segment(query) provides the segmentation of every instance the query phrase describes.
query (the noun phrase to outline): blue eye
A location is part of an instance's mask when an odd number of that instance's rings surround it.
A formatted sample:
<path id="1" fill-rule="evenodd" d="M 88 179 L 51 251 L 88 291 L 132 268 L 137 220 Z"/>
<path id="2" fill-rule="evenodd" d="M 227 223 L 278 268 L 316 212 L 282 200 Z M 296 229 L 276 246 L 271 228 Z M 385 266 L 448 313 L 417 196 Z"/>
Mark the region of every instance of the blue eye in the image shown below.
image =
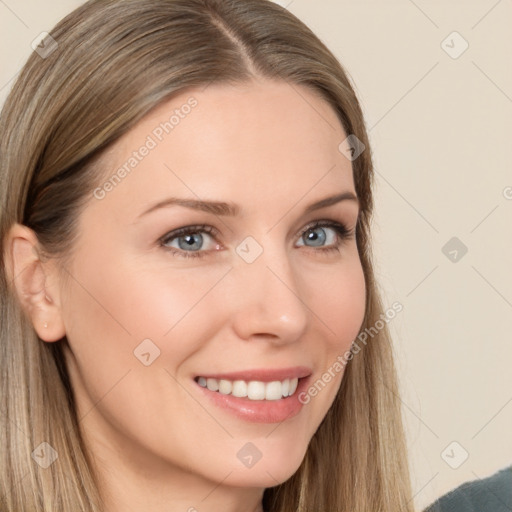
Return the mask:
<path id="1" fill-rule="evenodd" d="M 190 234 L 184 235 L 176 239 L 178 242 L 179 248 L 183 250 L 194 249 L 201 249 L 203 242 L 203 236 L 199 233 Z M 183 244 L 181 243 L 183 239 Z"/>
<path id="2" fill-rule="evenodd" d="M 327 220 L 316 221 L 311 225 L 307 226 L 302 233 L 301 238 L 302 242 L 311 242 L 311 245 L 303 243 L 298 246 L 305 246 L 317 250 L 314 252 L 329 253 L 333 251 L 339 252 L 342 244 L 346 241 L 354 236 L 355 232 L 355 228 L 350 230 L 344 224 Z"/>
<path id="3" fill-rule="evenodd" d="M 327 245 L 331 245 L 336 242 L 336 237 L 339 232 L 334 227 L 330 226 L 321 225 L 317 225 L 305 231 L 301 238 L 302 240 L 307 241 L 312 243 L 308 247 L 323 247 L 327 240 Z M 305 243 L 301 245 L 306 245 Z"/>
<path id="4" fill-rule="evenodd" d="M 221 247 L 216 240 L 218 233 L 213 227 L 206 225 L 197 225 L 184 227 L 171 232 L 160 239 L 160 245 L 171 252 L 173 255 L 186 258 L 207 256 Z M 300 247 L 304 246 L 317 252 L 339 251 L 343 242 L 353 236 L 355 232 L 355 228 L 350 230 L 343 224 L 336 222 L 324 220 L 315 222 L 301 231 L 298 246 Z M 209 249 L 204 249 L 205 238 L 206 234 L 206 239 L 210 238 L 215 244 Z"/>
<path id="5" fill-rule="evenodd" d="M 204 237 L 202 233 L 206 233 L 207 236 L 213 239 L 212 234 L 215 230 L 211 226 L 203 225 L 195 226 L 184 227 L 167 234 L 161 241 L 162 246 L 169 249 L 173 254 L 185 257 L 201 257 L 207 254 L 206 250 L 203 250 Z M 170 243 L 178 242 L 178 247 L 170 245 Z"/>

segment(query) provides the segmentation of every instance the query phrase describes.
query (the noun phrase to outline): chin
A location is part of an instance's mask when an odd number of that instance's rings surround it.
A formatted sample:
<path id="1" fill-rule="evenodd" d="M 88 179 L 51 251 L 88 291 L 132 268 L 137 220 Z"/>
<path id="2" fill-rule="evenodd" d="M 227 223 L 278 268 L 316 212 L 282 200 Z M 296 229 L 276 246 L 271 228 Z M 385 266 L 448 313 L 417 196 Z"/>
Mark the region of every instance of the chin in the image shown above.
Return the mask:
<path id="1" fill-rule="evenodd" d="M 253 468 L 253 471 L 236 470 L 238 472 L 232 474 L 228 480 L 230 485 L 234 487 L 255 488 L 268 488 L 277 486 L 285 482 L 295 474 L 300 465 L 292 468 L 290 467 L 264 468 L 257 470 Z"/>
<path id="2" fill-rule="evenodd" d="M 254 487 L 273 487 L 283 483 L 293 476 L 299 468 L 304 458 L 307 447 L 306 445 L 303 450 L 298 450 L 296 446 L 284 446 L 280 449 L 268 446 L 268 451 L 262 452 L 261 458 L 251 466 L 238 468 L 230 477 L 230 483 L 235 486 Z"/>

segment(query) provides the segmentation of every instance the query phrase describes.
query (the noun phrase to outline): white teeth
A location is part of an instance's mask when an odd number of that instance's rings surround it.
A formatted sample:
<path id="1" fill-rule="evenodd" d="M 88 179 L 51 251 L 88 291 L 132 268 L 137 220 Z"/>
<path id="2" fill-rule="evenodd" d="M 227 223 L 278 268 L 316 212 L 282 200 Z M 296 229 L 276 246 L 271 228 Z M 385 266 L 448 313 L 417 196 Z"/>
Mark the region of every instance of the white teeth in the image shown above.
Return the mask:
<path id="1" fill-rule="evenodd" d="M 290 385 L 290 379 L 285 379 L 282 383 L 282 393 L 285 397 L 289 395 Z"/>
<path id="2" fill-rule="evenodd" d="M 231 394 L 232 390 L 232 385 L 231 381 L 225 380 L 220 380 L 219 382 L 218 389 L 220 393 L 225 394 Z"/>
<path id="3" fill-rule="evenodd" d="M 272 381 L 274 382 L 267 383 L 265 391 L 265 399 L 268 400 L 277 400 L 281 398 L 282 398 L 282 383 L 279 381 Z"/>
<path id="4" fill-rule="evenodd" d="M 261 382 L 263 381 L 242 381 L 244 380 L 231 381 L 223 379 L 218 380 L 213 378 L 198 377 L 197 381 L 200 386 L 208 388 L 211 391 L 216 391 L 226 395 L 230 394 L 236 397 L 247 397 L 252 400 L 278 400 L 293 395 L 297 388 L 298 382 L 298 378 L 286 379 L 283 381 Z"/>
<path id="5" fill-rule="evenodd" d="M 292 379 L 291 378 L 290 383 L 289 395 L 293 395 L 295 392 L 297 388 L 298 383 L 298 379 Z"/>
<path id="6" fill-rule="evenodd" d="M 261 400 L 265 399 L 265 384 L 260 381 L 250 381 L 248 384 L 248 398 L 252 400 Z"/>
<path id="7" fill-rule="evenodd" d="M 248 394 L 248 386 L 246 382 L 244 381 L 239 380 L 234 382 L 232 392 L 233 396 L 238 397 L 246 397 Z"/>
<path id="8" fill-rule="evenodd" d="M 212 391 L 218 391 L 219 389 L 218 381 L 216 379 L 208 378 L 207 381 L 207 388 Z"/>

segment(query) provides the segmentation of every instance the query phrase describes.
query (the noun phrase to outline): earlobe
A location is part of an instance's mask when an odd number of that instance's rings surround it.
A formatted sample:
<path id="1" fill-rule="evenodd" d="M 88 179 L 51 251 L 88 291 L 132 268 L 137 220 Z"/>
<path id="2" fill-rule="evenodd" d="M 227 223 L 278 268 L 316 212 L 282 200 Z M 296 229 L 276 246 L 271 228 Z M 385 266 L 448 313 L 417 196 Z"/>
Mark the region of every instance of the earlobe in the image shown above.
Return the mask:
<path id="1" fill-rule="evenodd" d="M 18 298 L 22 308 L 30 319 L 34 328 L 41 339 L 48 342 L 56 341 L 65 336 L 65 330 L 60 310 L 57 284 L 58 278 L 55 267 L 41 258 L 37 237 L 33 230 L 21 224 L 15 224 L 11 228 L 6 238 L 5 249 L 5 265 L 8 279 L 11 284 L 11 288 Z"/>

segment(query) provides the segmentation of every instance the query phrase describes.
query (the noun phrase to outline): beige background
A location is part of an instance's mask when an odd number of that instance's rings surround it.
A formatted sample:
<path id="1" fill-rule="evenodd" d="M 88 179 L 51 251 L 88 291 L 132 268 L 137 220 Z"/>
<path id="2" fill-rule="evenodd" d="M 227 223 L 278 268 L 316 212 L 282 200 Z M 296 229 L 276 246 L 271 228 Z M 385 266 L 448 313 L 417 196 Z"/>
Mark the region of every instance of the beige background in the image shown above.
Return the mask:
<path id="1" fill-rule="evenodd" d="M 511 151 L 512 119 L 512 34 L 509 29 L 512 18 L 511 0 L 450 1 L 403 0 L 387 1 L 286 0 L 278 1 L 310 26 L 338 57 L 353 79 L 364 108 L 376 162 L 375 260 L 387 307 L 397 300 L 405 307 L 392 323 L 403 391 L 404 417 L 407 425 L 415 503 L 418 510 L 463 481 L 485 477 L 512 462 L 512 270 L 512 162 Z M 31 51 L 31 41 L 83 2 L 79 1 L 0 0 L 0 35 L 2 46 L 0 74 L 0 103 L 4 101 L 15 76 Z M 455 236 L 469 249 L 453 263 L 441 250 Z M 457 57 L 466 40 L 469 47 Z"/>

